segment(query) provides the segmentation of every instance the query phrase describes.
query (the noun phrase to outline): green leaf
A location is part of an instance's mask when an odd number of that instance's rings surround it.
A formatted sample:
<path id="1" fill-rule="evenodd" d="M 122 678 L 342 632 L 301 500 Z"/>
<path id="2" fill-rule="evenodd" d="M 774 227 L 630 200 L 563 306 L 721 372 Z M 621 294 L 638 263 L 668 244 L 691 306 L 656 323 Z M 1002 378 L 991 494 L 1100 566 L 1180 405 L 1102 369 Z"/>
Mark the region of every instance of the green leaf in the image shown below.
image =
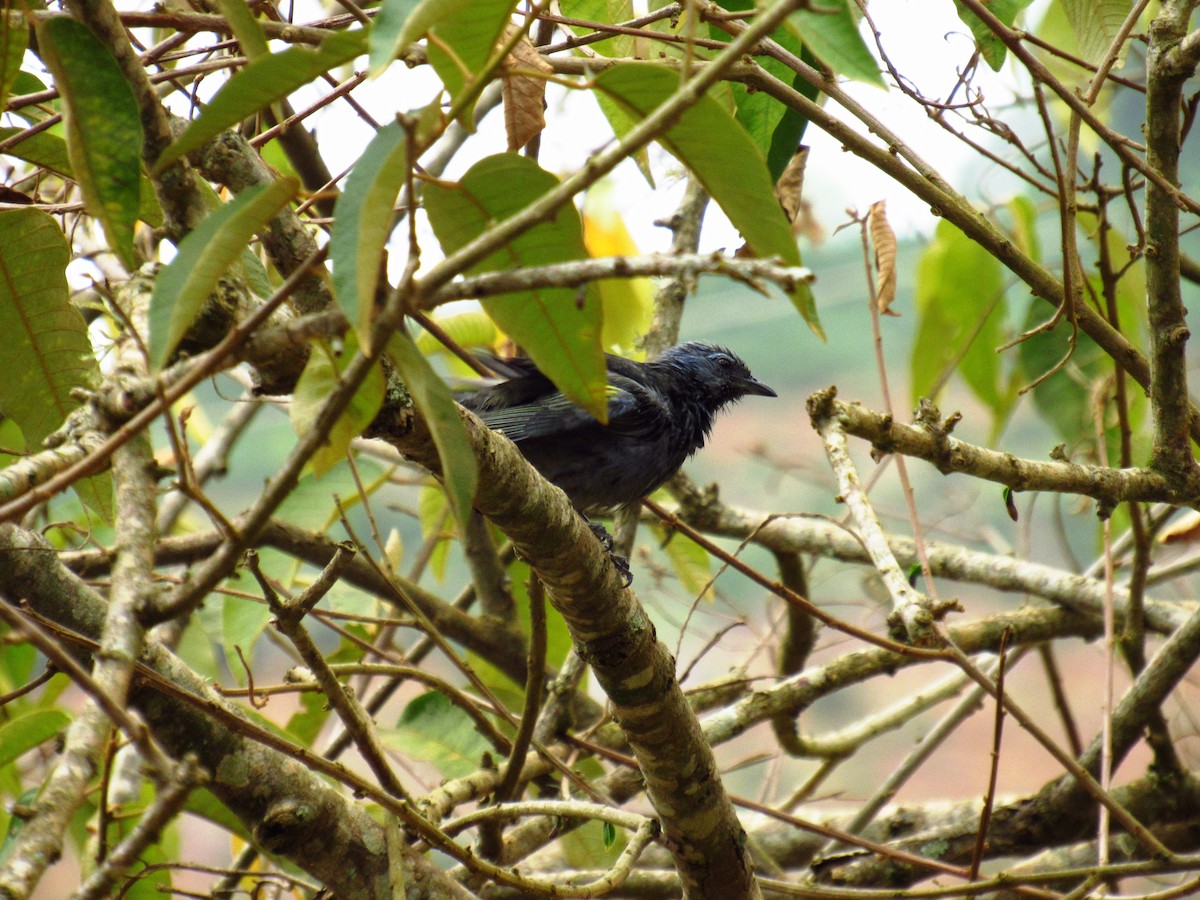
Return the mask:
<path id="1" fill-rule="evenodd" d="M 1080 55 L 1089 63 L 1098 63 L 1104 55 L 1133 6 L 1132 0 L 1062 0 L 1062 7 L 1078 39 Z M 1115 64 L 1118 69 L 1124 64 L 1124 46 Z"/>
<path id="2" fill-rule="evenodd" d="M 913 401 L 935 394 L 951 371 L 960 374 L 974 394 L 999 417 L 1006 414 L 1014 398 L 1000 385 L 1000 357 L 995 348 L 1003 342 L 1005 311 L 1004 295 L 1005 279 L 1000 263 L 948 221 L 940 220 L 934 239 L 926 248 L 919 263 L 916 291 L 918 334 L 912 350 L 911 363 Z"/>
<path id="3" fill-rule="evenodd" d="M 261 26 L 251 10 L 250 5 L 242 0 L 217 0 L 218 7 L 228 23 L 247 58 L 252 61 L 269 54 L 268 43 Z"/>
<path id="4" fill-rule="evenodd" d="M 330 238 L 330 255 L 333 266 L 332 280 L 335 294 L 346 318 L 358 331 L 360 342 L 366 341 L 371 324 L 383 250 L 391 232 L 394 219 L 393 206 L 407 174 L 407 133 L 396 121 L 380 129 L 372 139 L 355 165 L 336 204 L 334 223 Z"/>
<path id="5" fill-rule="evenodd" d="M 441 693 L 430 691 L 409 702 L 395 728 L 379 728 L 381 742 L 409 758 L 430 762 L 446 778 L 464 777 L 478 769 L 483 755 L 493 751 L 492 745 L 476 730 L 472 719 Z"/>
<path id="6" fill-rule="evenodd" d="M 69 18 L 57 16 L 43 20 L 38 29 L 41 56 L 53 74 L 63 100 L 68 149 L 75 179 L 79 183 L 89 213 L 99 219 L 110 246 L 128 270 L 137 268 L 133 244 L 134 228 L 139 216 L 140 153 L 144 142 L 138 104 L 114 57 L 85 26 Z"/>
<path id="7" fill-rule="evenodd" d="M 69 724 L 71 718 L 60 709 L 44 709 L 31 711 L 14 717 L 0 725 L 0 768 L 8 765 L 18 759 L 25 753 L 52 738 Z"/>
<path id="8" fill-rule="evenodd" d="M 0 350 L 5 377 L 0 379 L 0 410 L 19 424 L 29 449 L 36 450 L 78 404 L 70 395 L 72 389 L 89 387 L 98 372 L 83 317 L 70 302 L 65 270 L 70 260 L 70 249 L 57 222 L 49 215 L 36 209 L 15 209 L 0 213 L 0 332 L 7 336 Z"/>
<path id="9" fill-rule="evenodd" d="M 437 374 L 407 334 L 397 331 L 388 343 L 388 353 L 410 393 L 412 400 L 427 424 L 438 452 L 442 467 L 442 479 L 453 510 L 464 534 L 472 511 L 477 479 L 477 466 L 466 430 L 448 386 Z"/>
<path id="10" fill-rule="evenodd" d="M 55 134 L 44 131 L 29 135 L 7 149 L 7 154 L 38 166 L 46 168 L 64 177 L 75 180 L 66 141 Z M 139 199 L 138 218 L 157 228 L 162 224 L 163 214 L 152 184 L 147 176 L 139 173 Z M 0 141 L 6 140 L 14 135 L 27 129 L 3 126 L 0 130 Z"/>
<path id="11" fill-rule="evenodd" d="M 6 150 L 7 154 L 48 169 L 67 178 L 74 178 L 66 141 L 57 135 L 44 131 L 29 135 Z M 0 140 L 6 140 L 28 129 L 14 127 L 0 128 Z"/>
<path id="12" fill-rule="evenodd" d="M 28 40 L 28 28 L 24 15 L 20 10 L 11 8 L 5 3 L 0 16 L 0 109 L 4 108 L 22 63 Z"/>
<path id="13" fill-rule="evenodd" d="M 995 71 L 999 71 L 1005 59 L 1007 49 L 1003 42 L 977 17 L 958 0 L 954 0 L 959 17 L 969 28 L 985 61 Z M 988 5 L 988 9 L 995 17 L 1008 26 L 1012 26 L 1018 15 L 1032 0 L 992 0 Z"/>
<path id="14" fill-rule="evenodd" d="M 885 87 L 877 62 L 863 40 L 849 0 L 816 0 L 809 8 L 799 10 L 789 15 L 788 22 L 816 57 L 835 73 L 879 87 Z"/>
<path id="15" fill-rule="evenodd" d="M 371 38 L 370 63 L 372 74 L 378 75 L 401 53 L 422 36 L 430 36 L 428 43 L 428 60 L 454 99 L 458 98 L 473 76 L 485 66 L 516 5 L 510 0 L 423 0 L 413 9 L 410 0 L 384 0 Z"/>
<path id="16" fill-rule="evenodd" d="M 761 152 L 745 129 L 716 101 L 706 96 L 682 115 L 660 140 L 674 156 L 691 169 L 759 257 L 780 257 L 788 265 L 801 266 L 800 251 L 774 193 L 774 185 Z M 646 117 L 678 89 L 678 76 L 652 63 L 631 63 L 609 68 L 594 80 L 598 89 L 614 97 L 639 119 Z M 802 283 L 789 296 L 814 333 L 824 338 L 810 288 Z"/>
<path id="17" fill-rule="evenodd" d="M 656 541 L 663 548 L 682 587 L 691 596 L 711 602 L 715 599 L 711 581 L 711 567 L 708 552 L 692 541 L 670 533 L 658 526 L 654 526 Z"/>
<path id="18" fill-rule="evenodd" d="M 599 293 L 591 286 L 581 291 L 574 288 L 546 288 L 485 298 L 480 302 L 499 327 L 525 349 L 538 366 L 568 398 L 604 422 L 607 416 L 606 375 L 601 345 L 602 308 Z M 492 224 L 516 214 L 558 184 L 558 179 L 527 157 L 509 153 L 484 158 L 473 166 L 457 184 L 429 183 L 424 191 L 425 209 L 444 252 L 449 255 L 480 235 Z M 470 269 L 471 273 L 541 266 L 587 257 L 580 216 L 573 205 L 567 204 L 550 220 L 535 225 Z"/>
<path id="19" fill-rule="evenodd" d="M 317 47 L 297 46 L 256 60 L 235 74 L 218 92 L 203 111 L 163 153 L 155 164 L 155 170 L 160 171 L 190 151 L 199 147 L 228 127 L 284 98 L 297 89 L 331 69 L 349 62 L 366 52 L 367 42 L 366 31 L 360 30 L 333 33 Z"/>
<path id="20" fill-rule="evenodd" d="M 634 18 L 633 5 L 631 0 L 561 0 L 562 15 L 566 17 L 591 22 L 612 23 L 628 22 Z M 600 55 L 612 58 L 630 58 L 634 52 L 634 38 L 630 35 L 612 33 L 607 35 L 605 39 L 586 45 Z M 569 26 L 576 35 L 583 36 L 594 34 L 594 29 L 575 25 Z M 723 3 L 724 8 L 732 9 L 729 3 Z"/>
<path id="21" fill-rule="evenodd" d="M 149 317 L 149 341 L 150 363 L 154 372 L 162 369 L 180 340 L 202 310 L 221 277 L 233 263 L 241 258 L 251 237 L 265 226 L 297 193 L 300 184 L 293 177 L 246 189 L 233 200 L 212 212 L 180 242 L 175 258 L 158 276 L 152 293 Z"/>
<path id="22" fill-rule="evenodd" d="M 308 361 L 295 388 L 290 409 L 290 418 L 293 428 L 299 436 L 310 431 L 325 401 L 336 385 L 342 373 L 359 348 L 355 334 L 352 330 L 345 335 L 340 351 L 327 341 L 313 341 Z M 311 458 L 310 465 L 316 475 L 321 476 L 343 459 L 351 441 L 360 435 L 375 417 L 382 404 L 384 392 L 384 377 L 378 365 L 374 365 L 346 408 L 330 430 L 325 443 Z"/>

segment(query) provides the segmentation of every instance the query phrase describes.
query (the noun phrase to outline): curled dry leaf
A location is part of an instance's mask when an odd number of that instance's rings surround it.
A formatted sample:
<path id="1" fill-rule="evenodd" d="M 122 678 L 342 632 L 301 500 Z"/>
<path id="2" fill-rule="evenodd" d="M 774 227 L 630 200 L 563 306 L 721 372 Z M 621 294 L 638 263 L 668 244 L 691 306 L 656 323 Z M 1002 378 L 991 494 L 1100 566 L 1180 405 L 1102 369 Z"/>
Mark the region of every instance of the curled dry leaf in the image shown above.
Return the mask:
<path id="1" fill-rule="evenodd" d="M 1200 540 L 1200 513 L 1189 511 L 1176 521 L 1163 528 L 1158 537 L 1159 543 L 1195 543 Z"/>
<path id="2" fill-rule="evenodd" d="M 502 72 L 503 76 L 503 107 L 509 151 L 517 151 L 539 135 L 545 126 L 544 110 L 545 79 L 533 73 L 551 73 L 554 69 L 537 51 L 527 38 L 523 37 L 504 61 Z"/>
<path id="3" fill-rule="evenodd" d="M 802 205 L 802 194 L 805 170 L 810 147 L 800 146 L 787 165 L 776 184 L 775 193 L 789 222 L 795 224 L 800 213 Z"/>
<path id="4" fill-rule="evenodd" d="M 886 201 L 879 201 L 871 205 L 868 212 L 868 230 L 874 250 L 875 264 L 877 276 L 876 299 L 877 308 L 880 313 L 895 316 L 900 314 L 890 309 L 896 294 L 896 237 L 886 217 Z"/>

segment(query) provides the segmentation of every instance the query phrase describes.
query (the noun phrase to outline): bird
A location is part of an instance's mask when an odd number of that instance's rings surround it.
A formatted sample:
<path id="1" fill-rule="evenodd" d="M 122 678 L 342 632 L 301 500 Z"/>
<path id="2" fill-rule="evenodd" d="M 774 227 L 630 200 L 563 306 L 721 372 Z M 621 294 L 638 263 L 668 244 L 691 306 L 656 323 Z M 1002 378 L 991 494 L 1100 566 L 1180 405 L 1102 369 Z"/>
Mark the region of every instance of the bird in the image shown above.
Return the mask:
<path id="1" fill-rule="evenodd" d="M 686 459 L 704 446 L 719 411 L 747 395 L 778 397 L 774 390 L 753 376 L 745 363 L 729 349 L 706 342 L 689 342 L 670 347 L 649 362 L 640 362 L 606 353 L 608 421 L 606 425 L 564 396 L 530 359 L 523 357 L 504 359 L 480 353 L 483 363 L 504 380 L 459 396 L 459 403 L 476 413 L 488 427 L 511 439 L 529 462 L 548 480 L 562 489 L 576 510 L 584 515 L 609 513 L 642 500 L 677 473 Z"/>

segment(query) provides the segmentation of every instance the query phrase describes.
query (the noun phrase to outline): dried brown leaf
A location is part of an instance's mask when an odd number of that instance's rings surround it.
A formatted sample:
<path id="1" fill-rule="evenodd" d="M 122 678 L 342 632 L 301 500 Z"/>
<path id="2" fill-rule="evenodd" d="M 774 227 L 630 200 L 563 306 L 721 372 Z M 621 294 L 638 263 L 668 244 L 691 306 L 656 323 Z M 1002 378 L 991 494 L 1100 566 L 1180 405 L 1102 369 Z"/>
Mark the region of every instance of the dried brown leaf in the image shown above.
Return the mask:
<path id="1" fill-rule="evenodd" d="M 897 316 L 898 312 L 893 311 L 890 307 L 896 296 L 896 259 L 897 243 L 895 234 L 886 218 L 886 201 L 879 201 L 871 205 L 868 212 L 868 230 L 874 250 L 875 265 L 877 277 L 876 298 L 877 309 L 882 314 Z"/>
<path id="2" fill-rule="evenodd" d="M 1165 544 L 1174 543 L 1195 543 L 1200 540 L 1200 515 L 1194 511 L 1190 511 L 1175 522 L 1163 528 L 1158 537 L 1158 541 Z"/>
<path id="3" fill-rule="evenodd" d="M 509 151 L 519 150 L 540 134 L 545 127 L 544 108 L 546 82 L 544 78 L 530 73 L 551 73 L 554 69 L 537 51 L 527 38 L 522 38 L 504 61 L 502 72 L 503 78 L 502 96 L 506 131 Z"/>
<path id="4" fill-rule="evenodd" d="M 788 163 L 776 184 L 775 191 L 780 204 L 789 222 L 795 223 L 802 207 L 802 194 L 805 171 L 810 148 L 801 146 Z"/>

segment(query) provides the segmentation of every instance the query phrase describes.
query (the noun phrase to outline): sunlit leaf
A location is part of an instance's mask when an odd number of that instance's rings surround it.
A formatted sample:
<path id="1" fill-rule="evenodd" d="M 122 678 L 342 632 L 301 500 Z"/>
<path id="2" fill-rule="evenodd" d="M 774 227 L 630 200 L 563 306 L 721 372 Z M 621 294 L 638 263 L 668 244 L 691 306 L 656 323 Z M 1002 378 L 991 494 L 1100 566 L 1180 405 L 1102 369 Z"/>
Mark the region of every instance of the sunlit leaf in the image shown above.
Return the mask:
<path id="1" fill-rule="evenodd" d="M 743 127 L 717 102 L 706 96 L 685 112 L 660 141 L 695 174 L 759 257 L 779 257 L 787 265 L 801 266 L 800 253 L 787 220 L 775 198 L 774 186 L 763 156 Z M 612 67 L 596 77 L 597 88 L 614 97 L 639 119 L 648 115 L 678 90 L 678 76 L 654 64 L 631 63 Z M 797 285 L 790 298 L 815 334 L 823 336 L 811 290 L 807 284 Z"/>
<path id="2" fill-rule="evenodd" d="M 605 369 L 600 343 L 602 310 L 598 292 L 591 286 L 584 289 L 545 288 L 485 298 L 481 303 L 500 328 L 518 343 L 565 395 L 603 421 L 607 414 Z M 483 233 L 491 225 L 518 212 L 558 184 L 558 179 L 529 158 L 513 154 L 503 154 L 485 158 L 471 167 L 458 184 L 431 183 L 426 186 L 424 207 L 445 253 L 450 254 Z M 552 220 L 538 223 L 471 268 L 471 272 L 525 268 L 587 258 L 580 217 L 573 204 L 561 207 Z"/>
<path id="3" fill-rule="evenodd" d="M 817 58 L 837 75 L 841 75 L 879 87 L 884 87 L 878 64 L 863 40 L 849 0 L 816 0 L 789 16 L 788 23 Z"/>
<path id="4" fill-rule="evenodd" d="M 959 17 L 969 28 L 985 61 L 994 71 L 999 71 L 1007 53 L 1007 49 L 1003 42 L 972 12 L 958 0 L 954 0 Z M 1018 15 L 1032 0 L 993 0 L 987 6 L 989 12 L 1006 25 L 1012 26 Z"/>
<path id="5" fill-rule="evenodd" d="M 494 48 L 515 7 L 513 0 L 422 0 L 414 9 L 408 0 L 385 0 L 377 19 L 371 41 L 370 60 L 372 74 L 379 74 L 402 52 L 416 40 L 429 36 L 427 51 L 430 63 L 452 96 L 457 98 L 473 74 L 481 70 Z"/>

